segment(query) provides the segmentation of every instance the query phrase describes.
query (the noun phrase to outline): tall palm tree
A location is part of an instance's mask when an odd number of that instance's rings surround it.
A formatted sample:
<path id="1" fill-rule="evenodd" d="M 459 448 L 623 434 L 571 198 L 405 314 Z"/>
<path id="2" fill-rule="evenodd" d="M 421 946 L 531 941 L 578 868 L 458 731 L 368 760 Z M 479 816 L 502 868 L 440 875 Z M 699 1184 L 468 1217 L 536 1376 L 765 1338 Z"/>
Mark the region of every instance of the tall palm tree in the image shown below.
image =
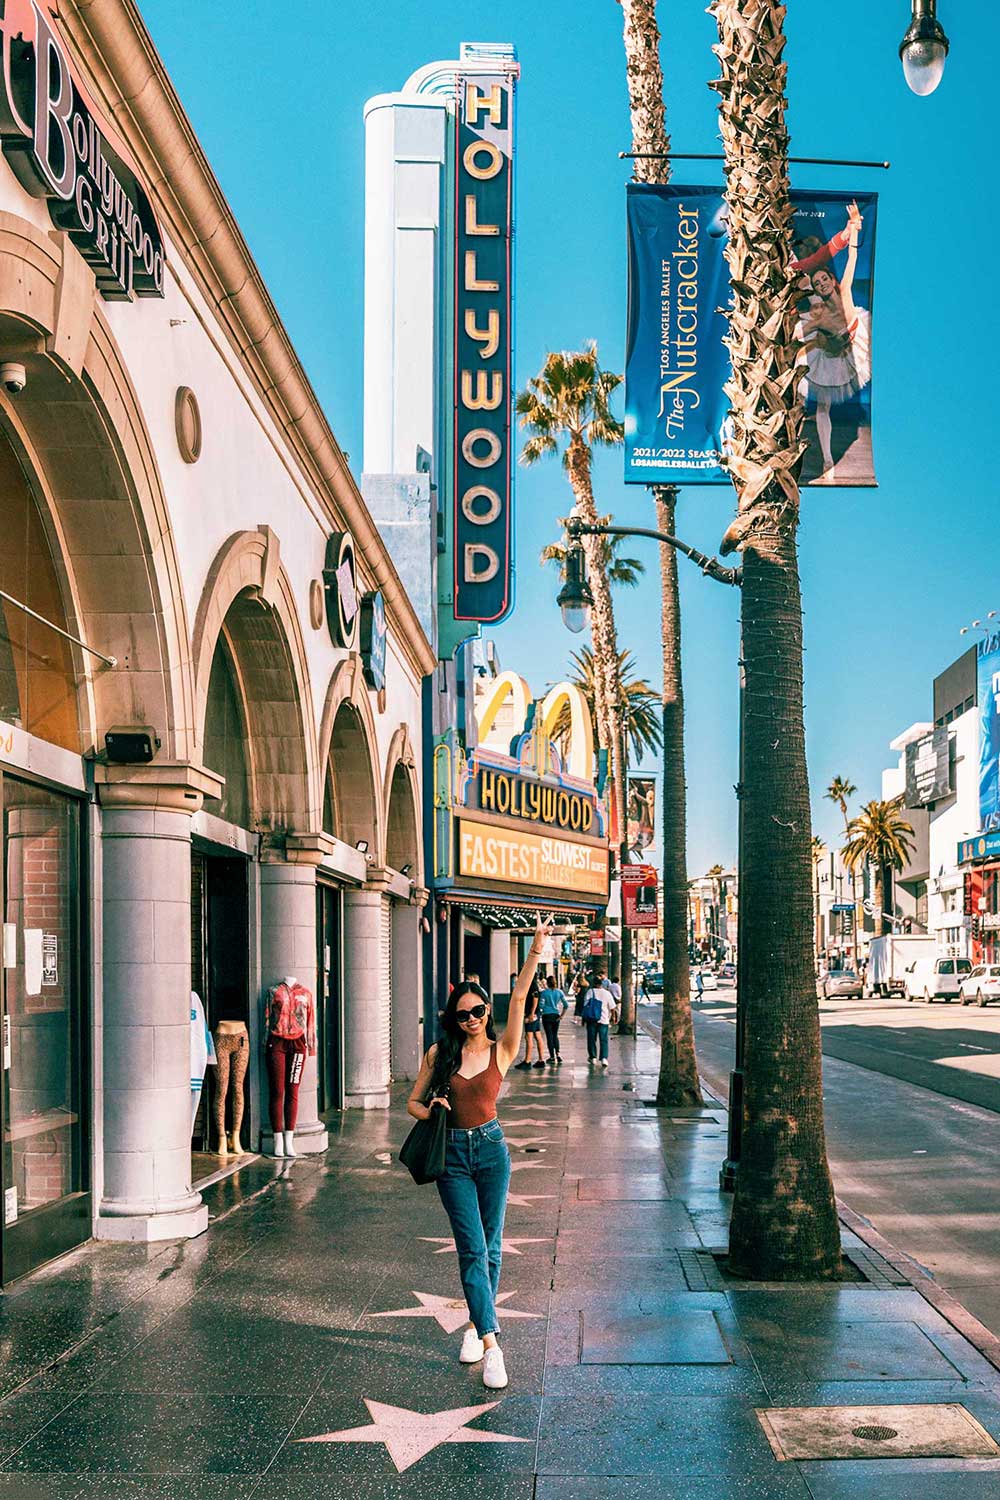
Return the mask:
<path id="1" fill-rule="evenodd" d="M 527 465 L 560 451 L 579 517 L 587 524 L 600 525 L 593 489 L 592 464 L 594 446 L 620 446 L 624 437 L 623 425 L 611 412 L 610 399 L 623 377 L 600 367 L 596 342 L 592 341 L 583 351 L 549 353 L 541 370 L 516 397 L 515 408 L 528 435 L 520 459 Z M 591 639 L 596 667 L 594 681 L 598 744 L 609 752 L 616 820 L 623 846 L 627 806 L 622 733 L 621 691 L 618 676 L 619 657 L 610 582 L 604 567 L 600 537 L 590 536 L 583 539 L 593 603 L 591 615 Z M 635 1026 L 630 933 L 622 926 L 621 1016 L 619 1030 L 632 1031 Z"/>
<path id="2" fill-rule="evenodd" d="M 603 536 L 593 539 L 599 544 L 597 550 L 601 560 L 600 565 L 612 586 L 633 588 L 637 586 L 641 577 L 645 572 L 645 566 L 640 559 L 619 556 L 627 538 L 616 536 Z M 557 564 L 561 577 L 565 578 L 567 547 L 561 542 L 553 542 L 542 548 L 540 562 Z M 610 513 L 598 517 L 599 524 L 609 525 L 613 519 Z M 560 527 L 565 527 L 565 518 L 559 518 Z"/>
<path id="3" fill-rule="evenodd" d="M 901 798 L 889 800 L 872 800 L 863 807 L 860 814 L 849 822 L 847 829 L 847 840 L 842 851 L 845 862 L 853 873 L 860 865 L 871 864 L 874 874 L 874 888 L 876 935 L 881 937 L 884 932 L 883 912 L 891 883 L 890 872 L 899 872 L 904 868 L 914 849 L 912 825 L 900 815 Z"/>
<path id="4" fill-rule="evenodd" d="M 836 776 L 830 782 L 824 795 L 826 799 L 831 800 L 839 807 L 844 823 L 846 833 L 849 825 L 848 800 L 855 795 L 857 788 L 847 777 Z M 855 972 L 858 968 L 859 920 L 856 871 L 851 869 L 851 879 L 852 901 L 854 908 L 853 935 L 853 953 Z"/>
<path id="5" fill-rule="evenodd" d="M 744 669 L 743 875 L 744 1134 L 730 1229 L 729 1264 L 738 1275 L 784 1280 L 831 1278 L 840 1273 L 840 1233 L 825 1146 L 819 1018 L 813 967 L 810 806 L 803 717 L 802 611 L 796 544 L 799 510 L 798 473 L 804 448 L 791 242 L 783 23 L 786 9 L 781 0 L 713 0 L 721 77 L 716 81 L 726 173 L 729 232 L 726 247 L 732 282 L 729 321 L 731 448 L 726 464 L 736 489 L 737 515 L 723 539 L 723 552 L 742 548 L 742 649 Z"/>
<path id="6" fill-rule="evenodd" d="M 621 652 L 619 656 L 618 672 L 622 713 L 625 729 L 626 765 L 639 761 L 646 755 L 655 755 L 661 747 L 661 724 L 657 710 L 659 697 L 648 681 L 635 675 L 635 659 L 631 652 Z M 593 652 L 584 646 L 580 651 L 570 654 L 575 670 L 571 680 L 580 688 L 589 706 L 592 718 L 596 715 L 595 700 L 596 673 Z M 563 708 L 555 724 L 553 738 L 561 742 L 569 732 L 570 711 L 567 703 Z"/>
<path id="7" fill-rule="evenodd" d="M 657 1100 L 660 1105 L 700 1104 L 702 1098 L 695 1049 L 691 1009 L 687 921 L 688 883 L 686 855 L 686 793 L 680 609 L 676 551 L 668 546 L 660 546 L 663 758 L 661 791 L 663 910 L 663 995 L 661 1045 Z M 660 36 L 656 16 L 656 0 L 621 0 L 633 152 L 646 154 L 633 160 L 634 180 L 665 184 L 670 176 L 662 68 L 659 53 Z M 652 491 L 658 529 L 675 535 L 677 488 L 657 485 Z"/>

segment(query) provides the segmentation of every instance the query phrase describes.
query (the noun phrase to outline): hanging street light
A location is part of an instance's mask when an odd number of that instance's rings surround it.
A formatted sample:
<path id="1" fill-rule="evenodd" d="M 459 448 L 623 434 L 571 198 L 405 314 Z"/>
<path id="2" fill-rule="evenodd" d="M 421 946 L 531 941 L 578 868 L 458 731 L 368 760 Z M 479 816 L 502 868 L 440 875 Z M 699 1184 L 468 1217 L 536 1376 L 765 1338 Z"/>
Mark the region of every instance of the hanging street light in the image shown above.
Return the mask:
<path id="1" fill-rule="evenodd" d="M 905 79 L 912 92 L 919 96 L 926 96 L 934 92 L 941 80 L 949 47 L 949 41 L 936 15 L 936 0 L 912 0 L 912 18 L 899 47 Z"/>
<path id="2" fill-rule="evenodd" d="M 560 608 L 564 625 L 572 634 L 580 634 L 588 627 L 594 597 L 587 581 L 584 553 L 579 540 L 572 540 L 566 550 L 565 581 L 556 601 Z"/>

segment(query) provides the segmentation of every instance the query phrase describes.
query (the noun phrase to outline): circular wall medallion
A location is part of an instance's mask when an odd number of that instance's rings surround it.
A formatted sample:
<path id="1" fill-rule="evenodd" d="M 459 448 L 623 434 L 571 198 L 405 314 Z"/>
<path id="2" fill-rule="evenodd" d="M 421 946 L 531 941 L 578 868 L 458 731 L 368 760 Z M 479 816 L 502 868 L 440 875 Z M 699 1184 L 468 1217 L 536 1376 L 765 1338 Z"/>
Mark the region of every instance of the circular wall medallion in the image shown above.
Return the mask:
<path id="1" fill-rule="evenodd" d="M 360 600 L 358 592 L 357 569 L 353 539 L 348 532 L 330 534 L 328 539 L 323 573 L 326 618 L 331 640 L 335 646 L 353 650 L 357 643 L 360 620 Z"/>
<path id="2" fill-rule="evenodd" d="M 202 449 L 202 425 L 199 405 L 193 391 L 187 386 L 178 387 L 175 397 L 175 432 L 180 453 L 186 463 L 193 464 L 199 459 Z"/>
<path id="3" fill-rule="evenodd" d="M 311 626 L 315 630 L 321 629 L 325 620 L 325 599 L 323 582 L 319 579 L 312 579 L 309 586 L 309 613 Z"/>

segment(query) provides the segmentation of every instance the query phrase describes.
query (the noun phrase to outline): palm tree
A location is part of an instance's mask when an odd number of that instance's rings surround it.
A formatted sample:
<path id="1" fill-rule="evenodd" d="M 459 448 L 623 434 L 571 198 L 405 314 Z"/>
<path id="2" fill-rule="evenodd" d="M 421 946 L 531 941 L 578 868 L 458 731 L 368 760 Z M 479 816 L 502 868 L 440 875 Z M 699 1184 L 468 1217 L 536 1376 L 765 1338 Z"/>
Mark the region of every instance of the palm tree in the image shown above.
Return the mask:
<path id="1" fill-rule="evenodd" d="M 663 1005 L 657 1104 L 666 1106 L 702 1103 L 694 1040 L 691 1010 L 687 921 L 688 883 L 686 856 L 686 792 L 680 608 L 676 551 L 668 546 L 660 546 L 663 752 L 661 792 L 663 912 Z M 655 0 L 621 0 L 633 152 L 646 154 L 633 161 L 634 180 L 665 184 L 670 176 L 669 148 Z M 675 535 L 677 488 L 657 485 L 652 490 L 658 530 Z"/>
<path id="2" fill-rule="evenodd" d="M 661 744 L 661 726 L 657 712 L 658 696 L 647 681 L 635 675 L 635 659 L 631 652 L 621 652 L 619 656 L 618 672 L 621 695 L 620 699 L 625 730 L 627 764 L 658 752 Z M 591 716 L 595 718 L 595 668 L 593 652 L 585 647 L 571 655 L 575 671 L 571 680 L 581 689 L 590 708 Z M 567 703 L 563 708 L 555 724 L 553 738 L 561 743 L 569 733 L 570 711 Z"/>
<path id="3" fill-rule="evenodd" d="M 848 801 L 857 791 L 857 787 L 846 777 L 836 776 L 831 781 L 824 796 L 838 806 L 843 818 L 846 832 L 849 826 Z M 853 937 L 853 954 L 855 971 L 858 971 L 859 916 L 858 909 L 856 872 L 852 868 L 851 875 L 852 900 L 854 908 Z"/>
<path id="4" fill-rule="evenodd" d="M 874 888 L 876 936 L 884 934 L 884 909 L 891 882 L 890 872 L 899 872 L 904 868 L 914 849 L 912 825 L 900 815 L 901 798 L 886 801 L 872 800 L 863 807 L 860 814 L 849 822 L 847 829 L 847 840 L 842 851 L 845 862 L 853 873 L 859 866 L 870 863 L 874 872 Z"/>
<path id="5" fill-rule="evenodd" d="M 645 566 L 640 559 L 618 556 L 626 539 L 619 536 L 602 536 L 594 539 L 598 544 L 601 568 L 606 574 L 612 586 L 633 588 L 637 586 L 640 578 L 645 573 Z M 540 555 L 541 563 L 557 563 L 561 578 L 565 579 L 567 548 L 562 542 L 553 542 L 544 547 Z M 609 525 L 613 518 L 609 513 L 598 517 L 599 524 Z M 565 527 L 565 518 L 559 518 L 560 527 Z"/>
<path id="6" fill-rule="evenodd" d="M 720 129 L 724 148 L 729 226 L 726 250 L 732 281 L 729 322 L 731 445 L 726 463 L 736 491 L 737 515 L 723 539 L 722 552 L 742 549 L 742 654 L 744 666 L 742 931 L 744 936 L 742 1005 L 745 1025 L 744 1133 L 730 1229 L 729 1264 L 737 1275 L 779 1280 L 833 1278 L 840 1273 L 840 1233 L 825 1145 L 819 1018 L 813 967 L 810 804 L 803 718 L 802 610 L 797 556 L 798 472 L 804 449 L 792 252 L 785 109 L 784 4 L 779 0 L 711 0 L 718 31 Z"/>
<path id="7" fill-rule="evenodd" d="M 610 399 L 623 377 L 600 367 L 596 341 L 580 352 L 549 352 L 542 369 L 517 396 L 515 406 L 522 427 L 530 434 L 522 447 L 521 461 L 529 465 L 562 448 L 562 457 L 579 517 L 589 525 L 601 524 L 593 494 L 592 463 L 594 446 L 617 446 L 623 442 L 624 428 L 610 410 Z M 583 542 L 592 594 L 591 635 L 595 663 L 594 688 L 598 744 L 609 752 L 616 818 L 622 849 L 625 841 L 626 796 L 617 641 L 609 578 L 604 568 L 600 537 L 589 536 Z M 630 933 L 623 925 L 621 951 L 621 1031 L 635 1030 Z"/>

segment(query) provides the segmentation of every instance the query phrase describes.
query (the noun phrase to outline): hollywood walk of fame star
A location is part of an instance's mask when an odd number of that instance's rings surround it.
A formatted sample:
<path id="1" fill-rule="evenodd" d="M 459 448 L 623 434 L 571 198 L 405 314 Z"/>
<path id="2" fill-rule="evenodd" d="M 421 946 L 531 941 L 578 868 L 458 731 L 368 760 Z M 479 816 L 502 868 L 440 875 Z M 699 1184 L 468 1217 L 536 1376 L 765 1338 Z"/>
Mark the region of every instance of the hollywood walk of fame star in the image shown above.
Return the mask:
<path id="1" fill-rule="evenodd" d="M 518 1129 L 525 1127 L 535 1127 L 568 1129 L 567 1125 L 545 1119 L 537 1118 L 519 1118 L 511 1122 L 512 1127 Z"/>
<path id="2" fill-rule="evenodd" d="M 533 1201 L 550 1200 L 556 1195 L 520 1195 L 513 1193 L 509 1193 L 507 1201 L 509 1206 L 530 1207 Z"/>
<path id="3" fill-rule="evenodd" d="M 505 1237 L 502 1241 L 502 1254 L 521 1255 L 524 1253 L 516 1247 L 523 1244 L 540 1243 L 546 1243 L 550 1237 L 514 1237 L 509 1239 Z M 434 1254 L 451 1253 L 456 1253 L 456 1243 L 454 1239 L 427 1237 L 421 1236 L 422 1241 L 440 1246 Z"/>
<path id="4" fill-rule="evenodd" d="M 508 1136 L 505 1138 L 508 1145 L 517 1148 L 524 1148 L 530 1146 L 542 1144 L 558 1144 L 549 1138 L 537 1137 L 516 1138 Z"/>
<path id="5" fill-rule="evenodd" d="M 537 1103 L 511 1104 L 505 1106 L 509 1109 L 514 1111 L 533 1110 L 535 1109 L 540 1110 L 555 1109 L 556 1105 L 548 1105 Z M 539 1122 L 529 1122 L 533 1124 Z"/>
<path id="6" fill-rule="evenodd" d="M 555 1167 L 555 1163 L 544 1164 L 540 1163 L 516 1162 L 511 1162 L 511 1171 L 534 1170 L 551 1170 Z"/>
<path id="7" fill-rule="evenodd" d="M 424 1413 L 394 1406 L 365 1397 L 364 1402 L 373 1420 L 370 1425 L 298 1439 L 298 1443 L 383 1443 L 398 1473 L 402 1473 L 440 1445 L 453 1443 L 526 1443 L 532 1439 L 467 1427 L 468 1423 L 499 1406 L 499 1402 L 429 1413 Z"/>
<path id="8" fill-rule="evenodd" d="M 413 1295 L 418 1299 L 421 1306 L 375 1313 L 371 1316 L 382 1318 L 433 1318 L 446 1333 L 454 1333 L 469 1323 L 468 1307 L 464 1300 L 448 1298 L 414 1291 Z M 513 1290 L 499 1294 L 495 1301 L 497 1312 L 505 1321 L 519 1319 L 537 1319 L 543 1315 L 509 1309 L 501 1305 L 516 1294 Z"/>

